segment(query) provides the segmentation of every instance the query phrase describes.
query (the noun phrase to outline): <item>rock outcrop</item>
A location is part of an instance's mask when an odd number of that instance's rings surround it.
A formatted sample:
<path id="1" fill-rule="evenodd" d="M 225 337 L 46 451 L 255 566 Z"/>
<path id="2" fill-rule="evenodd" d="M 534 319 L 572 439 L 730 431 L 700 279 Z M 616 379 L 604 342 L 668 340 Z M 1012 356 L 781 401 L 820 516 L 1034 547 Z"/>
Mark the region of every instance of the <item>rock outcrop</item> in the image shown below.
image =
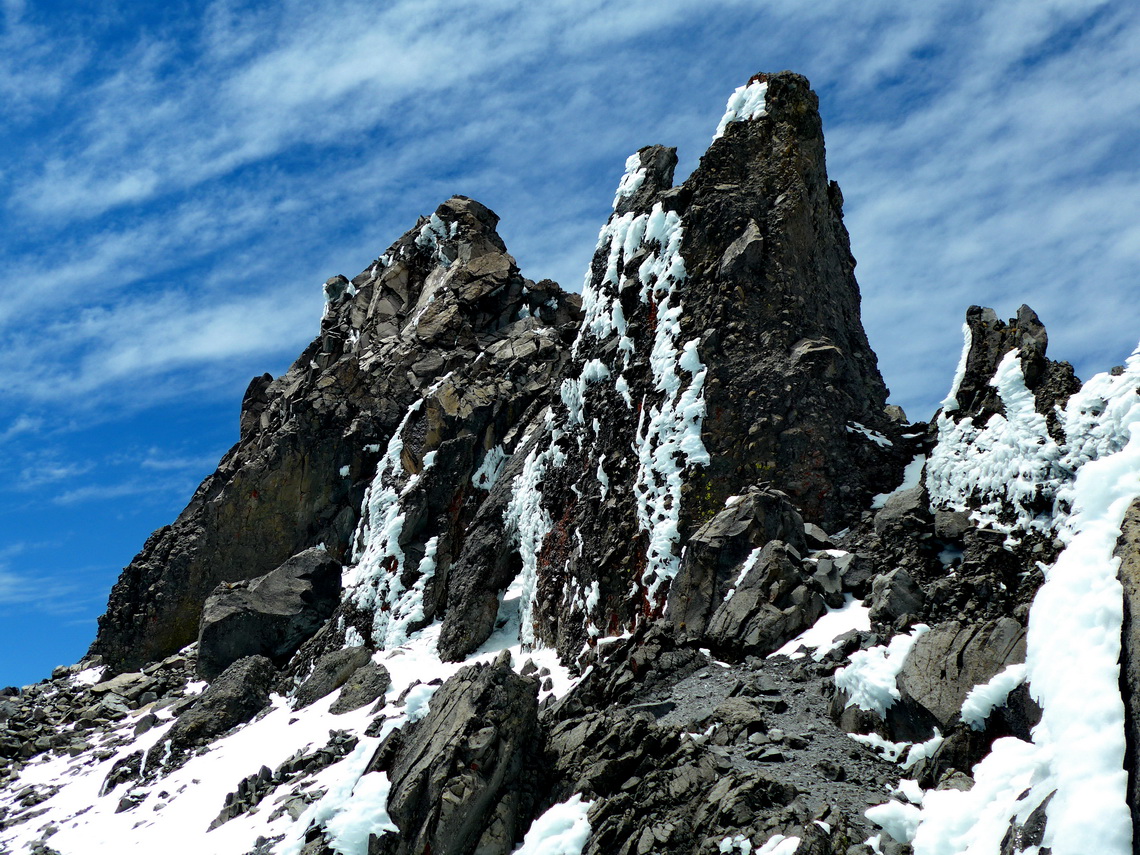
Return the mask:
<path id="1" fill-rule="evenodd" d="M 334 611 L 340 600 L 342 566 L 321 548 L 311 548 L 291 558 L 270 573 L 252 580 L 221 584 L 207 599 L 201 616 L 198 640 L 198 670 L 204 678 L 211 680 L 240 658 L 258 655 L 267 657 L 279 667 L 287 662 L 300 645 L 319 630 Z"/>
<path id="2" fill-rule="evenodd" d="M 535 792 L 538 734 L 536 681 L 516 675 L 506 659 L 491 666 L 474 666 L 461 670 L 435 694 L 427 717 L 402 731 L 395 731 L 372 759 L 368 770 L 386 772 L 392 781 L 387 810 L 399 831 L 371 839 L 368 855 L 410 855 L 428 851 L 436 855 L 466 855 L 472 851 L 492 855 L 509 855 L 529 824 Z"/>
<path id="3" fill-rule="evenodd" d="M 182 847 L 231 855 L 504 855 L 517 851 L 633 855 L 858 855 L 940 851 L 950 825 L 956 849 L 1012 854 L 1048 844 L 1063 853 L 1123 839 L 1140 798 L 1140 485 L 1132 431 L 1140 421 L 1140 355 L 1081 386 L 1068 364 L 1048 359 L 1045 326 L 1025 305 L 1006 323 L 990 309 L 968 309 L 964 353 L 949 395 L 931 424 L 909 424 L 887 394 L 859 320 L 859 298 L 838 187 L 827 178 L 817 100 L 802 76 L 759 74 L 736 92 L 698 169 L 674 187 L 675 150 L 651 145 L 630 156 L 580 298 L 521 275 L 485 206 L 458 195 L 443 203 L 358 276 L 329 278 L 320 334 L 283 376 L 253 378 L 242 401 L 238 441 L 174 523 L 154 533 L 114 587 L 89 658 L 39 685 L 0 692 L 0 850 L 87 855 L 92 835 L 153 849 L 157 828 L 177 830 Z M 1082 731 L 1085 721 L 1123 721 L 1124 734 Z M 1098 780 L 1095 804 L 1082 795 L 1086 772 Z"/>

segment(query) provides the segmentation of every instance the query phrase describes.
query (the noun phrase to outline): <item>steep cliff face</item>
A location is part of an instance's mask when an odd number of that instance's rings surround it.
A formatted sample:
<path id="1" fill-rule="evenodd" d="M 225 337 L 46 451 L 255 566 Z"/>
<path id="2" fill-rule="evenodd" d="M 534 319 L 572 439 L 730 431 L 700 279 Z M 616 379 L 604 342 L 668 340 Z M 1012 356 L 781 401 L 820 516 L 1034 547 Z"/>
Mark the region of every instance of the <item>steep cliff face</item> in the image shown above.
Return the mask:
<path id="1" fill-rule="evenodd" d="M 947 855 L 952 852 L 1128 855 L 1138 780 L 1137 500 L 1140 495 L 1140 354 L 1081 385 L 1067 364 L 1048 359 L 1046 329 L 1028 306 L 1007 322 L 980 306 L 967 310 L 963 354 L 946 400 L 930 425 L 895 423 L 864 331 L 838 187 L 827 181 L 816 100 L 802 76 L 758 75 L 735 91 L 698 170 L 674 188 L 675 151 L 651 145 L 630 157 L 579 298 L 522 276 L 495 231 L 497 216 L 472 199 L 450 198 L 355 279 L 330 278 L 320 335 L 283 377 L 254 379 L 242 403 L 240 439 L 174 524 L 155 533 L 115 587 L 90 657 L 37 686 L 0 692 L 0 851 L 118 855 L 169 846 L 236 855 L 372 855 L 433 850 L 461 855 L 748 855 Z"/>
<path id="2" fill-rule="evenodd" d="M 522 562 L 535 593 L 534 632 L 568 657 L 598 636 L 618 634 L 660 616 L 687 536 L 723 508 L 727 499 L 762 481 L 785 492 L 807 520 L 834 531 L 853 521 L 872 495 L 897 484 L 903 462 L 891 442 L 900 432 L 885 414 L 886 391 L 859 320 L 859 295 L 837 186 L 828 183 L 816 97 L 802 76 L 785 73 L 752 79 L 728 113 L 696 172 L 680 187 L 671 187 L 675 153 L 651 146 L 631 157 L 614 201 L 614 213 L 602 229 L 583 295 L 585 318 L 572 350 L 573 362 L 548 419 L 545 437 L 530 451 L 508 524 L 518 530 Z M 440 647 L 447 656 L 463 657 L 490 635 L 490 602 L 501 577 L 467 585 L 462 598 L 450 604 Z"/>
<path id="3" fill-rule="evenodd" d="M 325 286 L 327 305 L 319 336 L 281 378 L 254 378 L 242 404 L 241 437 L 175 522 L 155 533 L 116 583 L 92 649 L 116 669 L 133 668 L 171 654 L 197 638 L 201 606 L 216 585 L 261 576 L 301 550 L 322 544 L 335 558 L 348 563 L 365 493 L 396 431 L 418 430 L 422 441 L 397 462 L 401 472 L 419 473 L 425 455 L 448 444 L 448 468 L 439 479 L 448 495 L 422 490 L 411 498 L 438 540 L 438 563 L 443 567 L 461 530 L 465 498 L 476 491 L 469 471 L 560 375 L 564 342 L 576 325 L 578 297 L 564 294 L 554 283 L 524 280 L 495 230 L 498 217 L 477 202 L 456 196 L 411 230 L 354 280 L 334 276 Z M 409 429 L 408 408 L 431 398 Z M 423 555 L 425 536 L 411 547 L 417 560 Z"/>

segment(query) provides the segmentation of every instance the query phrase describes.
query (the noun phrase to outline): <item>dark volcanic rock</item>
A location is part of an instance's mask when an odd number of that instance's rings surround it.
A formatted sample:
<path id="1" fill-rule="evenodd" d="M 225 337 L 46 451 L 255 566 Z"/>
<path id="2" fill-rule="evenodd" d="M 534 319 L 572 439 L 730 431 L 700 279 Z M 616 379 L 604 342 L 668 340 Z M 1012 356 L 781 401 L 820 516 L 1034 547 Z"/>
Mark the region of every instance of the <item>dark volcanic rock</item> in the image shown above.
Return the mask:
<path id="1" fill-rule="evenodd" d="M 350 281 L 337 276 L 326 285 L 327 307 L 320 334 L 285 374 L 267 383 L 263 376 L 251 383 L 243 405 L 241 436 L 174 523 L 155 532 L 115 585 L 92 648 L 115 670 L 129 670 L 182 648 L 197 637 L 203 603 L 218 584 L 261 577 L 300 551 L 323 542 L 334 560 L 347 559 L 364 494 L 383 450 L 402 422 L 412 440 L 400 463 L 407 477 L 418 473 L 425 455 L 436 450 L 440 477 L 417 492 L 405 534 L 417 558 L 432 535 L 438 537 L 439 579 L 461 547 L 465 524 L 479 505 L 471 478 L 486 452 L 500 444 L 534 403 L 556 389 L 567 355 L 565 338 L 576 327 L 581 298 L 563 293 L 554 282 L 524 280 L 496 232 L 497 215 L 473 200 L 454 196 L 395 243 L 380 259 Z M 428 618 L 446 599 L 446 589 L 432 587 L 427 600 Z M 430 398 L 413 423 L 404 421 L 411 404 Z"/>
<path id="2" fill-rule="evenodd" d="M 680 571 L 670 587 L 667 613 L 676 630 L 700 635 L 738 576 L 745 561 L 751 552 L 773 540 L 781 540 L 800 552 L 805 548 L 804 524 L 798 513 L 782 493 L 754 487 L 703 526 L 688 540 Z"/>
<path id="3" fill-rule="evenodd" d="M 462 669 L 433 695 L 428 716 L 403 731 L 394 752 L 382 744 L 368 771 L 386 771 L 392 781 L 387 810 L 400 831 L 370 840 L 369 855 L 418 855 L 465 855 L 476 851 L 485 855 L 508 855 L 529 825 L 534 798 L 537 739 L 537 681 L 516 675 L 507 664 L 500 662 L 490 666 L 476 665 Z"/>
<path id="4" fill-rule="evenodd" d="M 462 561 L 463 589 L 478 596 L 450 599 L 440 646 L 447 658 L 459 659 L 477 647 L 492 630 L 496 596 L 522 568 L 536 579 L 535 624 L 540 639 L 575 657 L 597 635 L 614 635 L 661 616 L 685 539 L 725 508 L 726 499 L 764 482 L 785 493 L 804 518 L 827 529 L 841 528 L 857 516 L 872 495 L 897 485 L 906 457 L 894 444 L 902 430 L 884 412 L 886 392 L 859 321 L 859 296 L 837 187 L 827 181 L 816 97 L 802 76 L 784 73 L 767 77 L 767 114 L 751 121 L 730 123 L 683 186 L 666 189 L 673 155 L 651 146 L 632 159 L 596 251 L 584 300 L 585 316 L 559 396 L 528 451 L 525 467 L 528 535 L 520 539 L 521 569 L 487 543 L 482 561 Z M 522 519 L 507 510 L 502 519 L 514 536 Z"/>
<path id="5" fill-rule="evenodd" d="M 214 738 L 239 724 L 245 723 L 269 705 L 269 691 L 277 671 L 268 659 L 261 656 L 250 656 L 234 662 L 180 715 L 161 743 L 151 750 L 147 765 L 159 765 L 167 748 L 165 743 L 169 741 L 171 754 L 176 757 L 200 745 L 206 744 Z"/>
<path id="6" fill-rule="evenodd" d="M 221 584 L 207 600 L 202 615 L 198 641 L 198 670 L 205 679 L 212 679 L 237 659 L 254 655 L 265 656 L 280 666 L 310 637 L 324 624 L 339 603 L 341 586 L 341 565 L 322 549 L 313 548 L 296 555 L 268 574 L 249 581 Z"/>
<path id="7" fill-rule="evenodd" d="M 356 646 L 329 652 L 317 660 L 309 677 L 297 688 L 294 699 L 294 709 L 300 709 L 311 704 L 343 686 L 361 669 L 369 665 L 371 653 L 367 648 Z"/>
<path id="8" fill-rule="evenodd" d="M 1140 829 L 1140 499 L 1132 503 L 1125 514 L 1115 553 L 1121 560 L 1118 575 L 1124 591 L 1124 616 L 1121 661 L 1121 687 L 1126 713 L 1125 729 L 1127 741 L 1125 763 L 1128 773 L 1128 803 L 1132 812 L 1134 829 Z M 1134 840 L 1134 852 L 1140 852 L 1140 833 Z"/>

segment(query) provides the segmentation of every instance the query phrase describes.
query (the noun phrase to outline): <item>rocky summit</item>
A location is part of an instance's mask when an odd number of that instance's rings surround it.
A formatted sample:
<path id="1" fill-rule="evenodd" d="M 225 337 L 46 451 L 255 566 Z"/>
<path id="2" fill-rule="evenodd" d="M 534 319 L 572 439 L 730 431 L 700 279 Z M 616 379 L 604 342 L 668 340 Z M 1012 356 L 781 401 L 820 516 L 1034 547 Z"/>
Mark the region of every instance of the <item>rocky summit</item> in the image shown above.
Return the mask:
<path id="1" fill-rule="evenodd" d="M 734 92 L 698 169 L 674 186 L 675 150 L 651 144 L 630 156 L 579 295 L 524 277 L 497 232 L 498 216 L 477 201 L 456 195 L 421 220 L 357 277 L 330 277 L 318 336 L 282 377 L 254 377 L 241 403 L 239 439 L 176 520 L 151 536 L 114 586 L 88 657 L 36 685 L 0 691 L 0 852 L 58 855 L 168 851 L 247 855 L 904 855 L 1131 855 L 1140 775 L 1140 354 L 1084 383 L 1048 354 L 1045 326 L 1027 305 L 1005 322 L 990 308 L 967 308 L 962 356 L 933 421 L 913 424 L 892 405 L 864 330 L 840 187 L 828 180 L 817 98 L 801 75 L 758 74 Z"/>

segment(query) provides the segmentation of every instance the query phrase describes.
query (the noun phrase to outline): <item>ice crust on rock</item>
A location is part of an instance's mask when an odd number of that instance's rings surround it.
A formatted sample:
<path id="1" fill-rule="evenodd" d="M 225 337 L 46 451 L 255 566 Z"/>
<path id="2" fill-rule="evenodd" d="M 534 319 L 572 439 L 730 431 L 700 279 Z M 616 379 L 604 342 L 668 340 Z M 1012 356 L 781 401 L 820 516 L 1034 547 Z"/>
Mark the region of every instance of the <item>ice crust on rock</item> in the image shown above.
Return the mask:
<path id="1" fill-rule="evenodd" d="M 964 343 L 951 385 L 950 390 L 941 405 L 944 412 L 950 412 L 957 411 L 960 407 L 957 397 L 967 369 L 968 359 L 972 345 L 972 333 L 968 323 L 964 323 L 962 328 Z"/>
<path id="2" fill-rule="evenodd" d="M 634 486 L 639 528 L 648 534 L 647 565 L 644 578 L 648 600 L 660 604 L 679 566 L 679 519 L 684 469 L 710 462 L 700 434 L 705 413 L 704 386 L 707 371 L 700 358 L 697 338 L 683 342 L 680 321 L 682 307 L 673 291 L 688 276 L 680 250 L 683 233 L 682 217 L 656 203 L 647 214 L 630 212 L 612 217 L 600 231 L 596 252 L 606 260 L 599 282 L 587 271 L 583 292 L 583 320 L 572 350 L 576 356 L 589 337 L 602 342 L 618 335 L 621 364 L 628 369 L 633 355 L 633 342 L 626 338 L 626 321 L 619 296 L 625 289 L 636 289 L 641 302 L 656 307 L 656 327 L 649 357 L 654 391 L 662 396 L 659 404 L 643 397 L 633 444 L 638 466 Z M 577 429 L 580 448 L 585 439 L 580 427 L 586 423 L 586 390 L 591 384 L 609 380 L 630 407 L 634 405 L 627 380 L 613 367 L 596 358 L 586 361 L 577 376 L 563 381 L 560 395 L 567 412 L 565 429 Z M 626 276 L 621 265 L 641 250 L 647 251 L 634 276 Z M 603 496 L 611 487 L 599 459 L 596 476 Z"/>
<path id="3" fill-rule="evenodd" d="M 953 855 L 960 852 L 997 852 L 1011 822 L 1022 823 L 1048 798 L 1043 845 L 1057 855 L 1081 855 L 1092 850 L 1107 855 L 1128 855 L 1132 850 L 1132 828 L 1126 793 L 1124 708 L 1119 683 L 1123 604 L 1114 551 L 1125 511 L 1140 491 L 1140 359 L 1134 351 L 1122 373 L 1097 375 L 1069 400 L 1063 414 L 1068 446 L 1063 458 L 1077 473 L 1063 491 L 1070 513 L 1059 513 L 1054 523 L 1065 547 L 1051 567 L 1030 608 L 1025 671 L 1031 694 L 1043 710 L 1030 742 L 1012 737 L 997 739 L 988 755 L 972 769 L 976 785 L 968 791 L 946 790 L 927 792 L 909 838 L 917 855 Z M 1006 671 L 981 688 L 962 715 L 973 725 L 988 705 L 1019 674 Z M 900 808 L 889 807 L 868 817 L 893 823 Z M 1004 360 L 1005 375 L 1014 373 Z"/>
<path id="4" fill-rule="evenodd" d="M 561 455 L 555 444 L 556 436 L 552 436 L 551 443 L 545 450 L 534 449 L 528 454 L 522 471 L 513 482 L 513 491 L 505 516 L 506 531 L 518 549 L 522 567 L 514 584 L 518 587 L 519 605 L 520 637 L 524 643 L 530 644 L 534 642 L 533 614 L 537 583 L 538 559 L 543 541 L 553 525 L 549 515 L 542 506 L 540 485 L 550 461 L 558 462 Z"/>
<path id="5" fill-rule="evenodd" d="M 405 519 L 399 500 L 418 479 L 418 475 L 409 476 L 401 487 L 403 472 L 401 457 L 403 447 L 403 433 L 409 421 L 421 408 L 423 402 L 420 398 L 410 406 L 391 437 L 372 481 L 366 492 L 355 537 L 354 564 L 344 570 L 342 599 L 351 601 L 362 610 L 373 614 L 372 642 L 382 648 L 398 645 L 406 637 L 407 629 L 415 620 L 422 619 L 423 594 L 427 579 L 422 577 L 411 589 L 405 589 L 401 578 L 405 556 L 400 541 Z M 434 562 L 420 568 L 434 572 Z"/>
<path id="6" fill-rule="evenodd" d="M 1025 682 L 1027 674 L 1026 664 L 1020 663 L 1007 666 L 986 683 L 973 687 L 962 704 L 961 719 L 974 730 L 983 730 L 985 721 L 992 711 L 1004 705 L 1010 692 Z"/>
<path id="7" fill-rule="evenodd" d="M 725 112 L 719 122 L 713 139 L 714 141 L 722 137 L 729 123 L 746 121 L 761 117 L 767 114 L 767 96 L 768 82 L 761 80 L 755 80 L 745 85 L 736 88 L 726 104 Z"/>
<path id="8" fill-rule="evenodd" d="M 972 510 L 972 516 L 981 524 L 1009 533 L 1016 529 L 1046 531 L 1053 526 L 1053 500 L 1066 473 L 1060 466 L 1061 451 L 1048 433 L 1045 417 L 1035 411 L 1033 394 L 1025 387 L 1019 352 L 1012 349 L 1002 360 L 992 381 L 1005 406 L 1005 415 L 994 414 L 983 428 L 977 428 L 969 417 L 956 421 L 945 411 L 938 416 L 938 441 L 926 465 L 927 485 L 933 502 L 957 510 L 968 510 L 973 497 L 981 497 L 980 507 Z M 1016 518 L 1011 520 L 1006 517 L 1007 508 L 1012 508 Z M 1044 500 L 1047 509 L 1038 510 Z"/>
<path id="9" fill-rule="evenodd" d="M 625 165 L 625 172 L 619 183 L 612 206 L 615 210 L 623 199 L 630 197 L 639 190 L 647 175 L 646 169 L 642 165 L 639 153 L 634 153 L 627 158 Z"/>
<path id="10" fill-rule="evenodd" d="M 639 525 L 649 536 L 646 575 L 649 600 L 660 601 L 679 568 L 678 531 L 683 469 L 711 462 L 700 435 L 706 408 L 703 389 L 707 372 L 697 352 L 698 339 L 687 341 L 679 349 L 681 304 L 671 305 L 672 289 L 687 276 L 680 250 L 683 223 L 675 213 L 664 211 L 659 202 L 648 216 L 643 240 L 660 248 L 641 263 L 638 273 L 643 301 L 652 295 L 657 301 L 657 324 L 650 360 L 655 390 L 665 394 L 661 404 L 651 406 L 644 400 L 634 443 L 638 464 L 635 490 Z M 689 375 L 687 384 L 679 372 Z"/>

